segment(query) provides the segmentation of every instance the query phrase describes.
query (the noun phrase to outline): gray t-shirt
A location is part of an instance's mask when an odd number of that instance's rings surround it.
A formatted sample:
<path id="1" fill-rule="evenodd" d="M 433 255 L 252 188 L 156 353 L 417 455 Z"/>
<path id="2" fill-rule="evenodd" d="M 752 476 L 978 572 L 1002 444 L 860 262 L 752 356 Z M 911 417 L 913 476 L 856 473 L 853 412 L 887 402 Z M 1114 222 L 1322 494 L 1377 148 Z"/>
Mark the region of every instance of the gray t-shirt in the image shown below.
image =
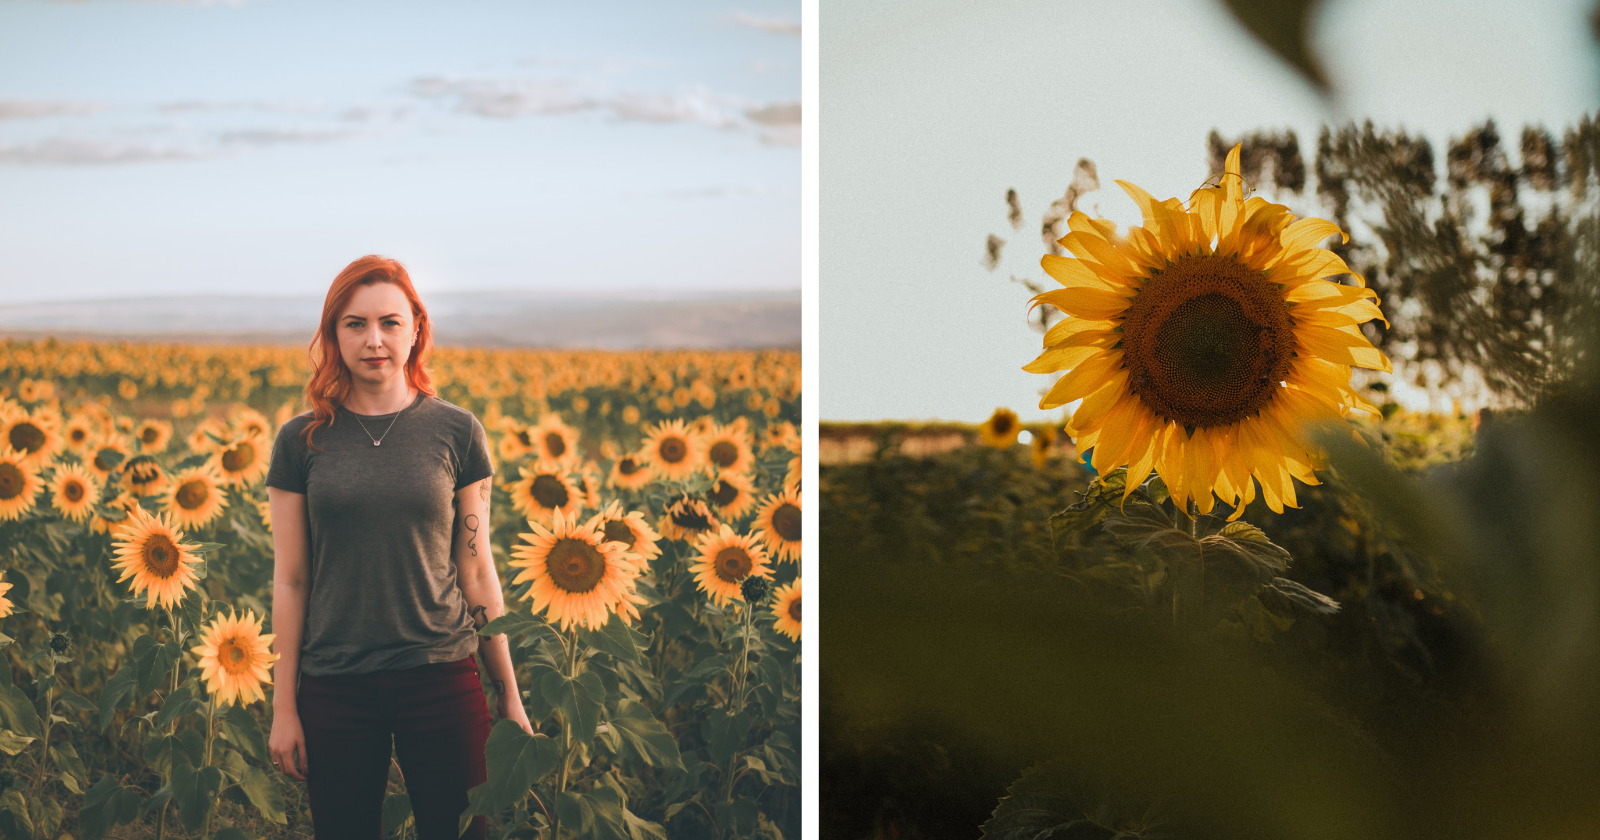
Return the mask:
<path id="1" fill-rule="evenodd" d="M 311 438 L 320 451 L 308 448 L 302 435 L 313 414 L 295 416 L 279 429 L 265 485 L 305 495 L 309 527 L 309 593 L 299 670 L 312 677 L 399 669 L 462 659 L 477 649 L 477 638 L 450 554 L 456 491 L 493 474 L 484 428 L 470 411 L 422 393 L 397 415 L 359 416 L 340 406 L 332 423 L 317 427 Z M 487 549 L 488 530 L 480 531 Z"/>

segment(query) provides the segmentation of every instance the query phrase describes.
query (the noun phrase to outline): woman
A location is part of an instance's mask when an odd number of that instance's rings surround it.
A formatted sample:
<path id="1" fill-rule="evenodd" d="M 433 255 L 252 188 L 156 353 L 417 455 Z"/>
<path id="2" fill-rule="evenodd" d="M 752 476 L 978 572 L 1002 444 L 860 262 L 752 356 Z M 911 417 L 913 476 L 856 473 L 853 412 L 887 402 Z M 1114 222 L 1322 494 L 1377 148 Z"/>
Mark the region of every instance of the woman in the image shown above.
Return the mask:
<path id="1" fill-rule="evenodd" d="M 491 726 L 474 652 L 479 653 L 497 696 L 498 714 L 533 732 L 521 702 L 505 636 L 477 637 L 476 630 L 506 610 L 489 545 L 489 503 L 492 474 L 484 428 L 470 412 L 437 398 L 423 364 L 431 346 L 431 324 L 402 264 L 371 255 L 354 261 L 336 277 L 325 299 L 320 328 L 310 345 L 312 376 L 305 393 L 314 411 L 293 418 L 279 430 L 266 480 L 274 525 L 275 567 L 272 614 L 277 653 L 270 749 L 275 767 L 306 783 L 317 838 L 378 838 L 392 743 L 406 781 L 419 838 L 455 838 L 469 788 L 486 780 L 484 746 Z M 464 837 L 484 837 L 485 821 L 480 815 Z"/>

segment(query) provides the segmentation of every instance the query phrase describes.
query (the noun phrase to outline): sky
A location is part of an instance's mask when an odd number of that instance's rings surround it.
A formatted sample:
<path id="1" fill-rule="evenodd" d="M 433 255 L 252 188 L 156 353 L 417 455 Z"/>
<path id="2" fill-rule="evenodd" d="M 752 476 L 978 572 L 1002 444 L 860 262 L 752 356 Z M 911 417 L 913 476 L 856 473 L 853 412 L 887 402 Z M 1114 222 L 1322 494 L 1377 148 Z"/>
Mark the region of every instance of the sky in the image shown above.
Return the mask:
<path id="1" fill-rule="evenodd" d="M 321 295 L 344 264 L 366 253 L 380 253 L 406 262 L 420 290 L 575 289 L 607 293 L 800 289 L 800 0 L 728 0 L 549 2 L 533 0 L 0 0 L 0 302 L 202 294 Z"/>
<path id="2" fill-rule="evenodd" d="M 1365 120 L 1426 135 L 1437 151 L 1490 116 L 1513 139 L 1524 124 L 1541 124 L 1557 133 L 1600 106 L 1600 56 L 1588 23 L 1593 0 L 1505 3 L 1488 0 L 1323 0 L 1315 24 L 1314 44 L 1339 95 L 1326 101 L 1208 0 L 993 0 L 980 4 L 950 0 L 823 0 L 820 12 L 820 418 L 831 422 L 888 419 L 981 421 L 1003 405 L 1030 422 L 1061 415 L 1036 408 L 1050 377 L 1020 370 L 1040 353 L 1042 337 L 1025 323 L 1030 292 L 1009 277 L 1024 277 L 1056 287 L 1039 269 L 1041 214 L 1065 190 L 1081 157 L 1094 161 L 1102 188 L 1080 199 L 1079 208 L 1126 226 L 1140 223 L 1139 212 L 1112 179 L 1134 182 L 1157 197 L 1186 197 L 1208 177 L 1206 137 L 1213 128 L 1227 138 L 1258 130 L 1294 129 L 1309 162 L 1320 126 Z M 1006 189 L 1017 188 L 1025 221 L 1019 232 L 1006 221 Z M 980 264 L 989 234 L 1008 240 L 995 271 Z"/>

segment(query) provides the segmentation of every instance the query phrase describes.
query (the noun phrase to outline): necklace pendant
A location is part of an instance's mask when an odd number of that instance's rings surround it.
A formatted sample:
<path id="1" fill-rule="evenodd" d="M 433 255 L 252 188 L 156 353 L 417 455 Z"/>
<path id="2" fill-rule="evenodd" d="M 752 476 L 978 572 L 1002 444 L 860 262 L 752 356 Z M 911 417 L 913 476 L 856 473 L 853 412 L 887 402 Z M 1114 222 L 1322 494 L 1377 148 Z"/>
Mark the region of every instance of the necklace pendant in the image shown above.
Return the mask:
<path id="1" fill-rule="evenodd" d="M 381 445 L 381 440 L 375 440 L 374 442 L 374 446 L 378 446 Z"/>

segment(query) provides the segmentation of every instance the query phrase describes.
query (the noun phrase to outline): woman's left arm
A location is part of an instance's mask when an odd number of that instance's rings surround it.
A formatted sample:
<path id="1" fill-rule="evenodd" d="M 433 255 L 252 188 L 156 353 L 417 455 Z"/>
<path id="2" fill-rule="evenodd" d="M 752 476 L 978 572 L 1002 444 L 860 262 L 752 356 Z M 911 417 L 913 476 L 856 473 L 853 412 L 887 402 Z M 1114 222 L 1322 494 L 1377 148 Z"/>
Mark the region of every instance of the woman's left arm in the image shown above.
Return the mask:
<path id="1" fill-rule="evenodd" d="M 500 582 L 491 551 L 489 519 L 489 504 L 492 476 L 457 490 L 455 499 L 456 517 L 451 554 L 457 570 L 457 578 L 475 626 L 479 629 L 506 612 Z M 498 696 L 496 703 L 499 716 L 516 721 L 529 735 L 534 733 L 523 706 L 516 681 L 507 636 L 500 634 L 479 639 L 478 653 Z"/>

